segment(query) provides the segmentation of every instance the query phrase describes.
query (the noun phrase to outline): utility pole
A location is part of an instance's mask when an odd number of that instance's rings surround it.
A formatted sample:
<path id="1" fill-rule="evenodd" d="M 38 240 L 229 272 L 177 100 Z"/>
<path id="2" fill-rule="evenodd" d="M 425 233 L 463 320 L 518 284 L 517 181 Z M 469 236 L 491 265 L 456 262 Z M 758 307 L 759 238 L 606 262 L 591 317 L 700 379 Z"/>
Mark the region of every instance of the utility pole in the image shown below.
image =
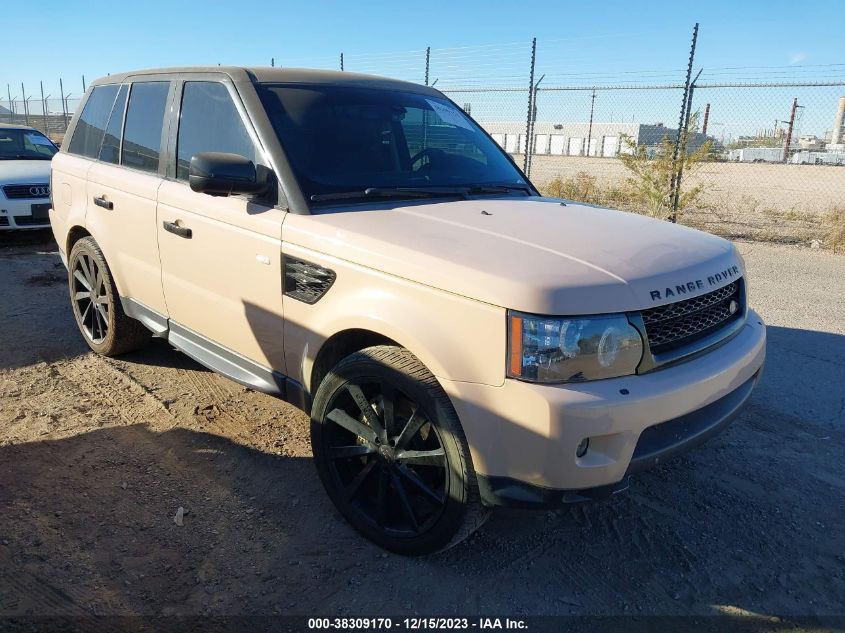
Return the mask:
<path id="1" fill-rule="evenodd" d="M 428 86 L 429 79 L 430 63 L 430 47 L 426 47 L 425 66 L 425 85 Z"/>
<path id="2" fill-rule="evenodd" d="M 342 51 L 340 54 L 340 71 L 343 72 L 344 72 L 344 55 Z"/>
<path id="3" fill-rule="evenodd" d="M 529 141 L 531 130 L 531 119 L 533 103 L 533 97 L 534 77 L 536 57 L 536 37 L 532 39 L 529 82 L 528 87 L 528 104 L 525 139 L 525 150 L 523 170 L 528 176 L 529 153 L 530 145 Z M 517 151 L 520 149 L 517 146 Z"/>
<path id="4" fill-rule="evenodd" d="M 797 98 L 794 98 L 791 110 L 791 113 L 789 121 L 787 134 L 785 148 L 784 146 L 783 161 L 784 163 L 788 162 L 789 150 L 791 143 L 798 104 Z"/>
<path id="5" fill-rule="evenodd" d="M 9 122 L 13 124 L 13 116 L 14 108 L 11 95 L 10 88 L 9 84 L 7 82 L 7 91 L 9 106 Z"/>
<path id="6" fill-rule="evenodd" d="M 591 104 L 590 116 L 589 121 L 588 134 L 585 152 L 585 156 L 589 157 L 590 153 L 590 147 L 592 135 L 592 130 L 594 115 L 594 108 L 596 96 L 595 87 L 592 91 Z"/>
<path id="7" fill-rule="evenodd" d="M 711 103 L 707 103 L 705 106 L 704 116 L 703 117 L 702 134 L 706 136 L 707 132 L 709 117 Z"/>
<path id="8" fill-rule="evenodd" d="M 86 76 L 82 75 L 82 79 L 83 93 L 85 92 L 87 88 L 86 84 L 85 77 Z"/>
<path id="9" fill-rule="evenodd" d="M 274 61 L 274 57 L 271 57 L 271 67 L 274 67 L 275 66 Z"/>

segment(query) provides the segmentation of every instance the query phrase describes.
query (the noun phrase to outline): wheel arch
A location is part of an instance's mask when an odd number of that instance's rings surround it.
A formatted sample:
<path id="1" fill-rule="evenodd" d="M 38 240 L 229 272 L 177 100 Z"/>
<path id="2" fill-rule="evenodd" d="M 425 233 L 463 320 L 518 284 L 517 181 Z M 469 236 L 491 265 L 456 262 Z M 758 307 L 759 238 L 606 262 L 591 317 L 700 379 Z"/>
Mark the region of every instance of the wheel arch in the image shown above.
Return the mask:
<path id="1" fill-rule="evenodd" d="M 91 233 L 83 226 L 77 224 L 70 227 L 67 233 L 66 244 L 66 252 L 69 258 L 72 249 L 76 242 L 85 237 L 91 236 Z"/>
<path id="2" fill-rule="evenodd" d="M 70 263 L 70 254 L 73 247 L 78 241 L 86 237 L 91 237 L 97 244 L 102 252 L 107 264 L 110 269 L 120 297 L 123 298 L 127 297 L 123 284 L 123 280 L 116 275 L 110 258 L 107 252 L 109 246 L 99 240 L 87 227 L 80 224 L 75 224 L 67 231 L 66 247 L 66 251 L 69 267 Z"/>
<path id="3" fill-rule="evenodd" d="M 344 358 L 365 348 L 377 345 L 393 345 L 399 347 L 404 347 L 388 336 L 372 330 L 363 328 L 349 328 L 338 332 L 329 337 L 320 347 L 316 354 L 308 379 L 308 385 L 309 393 L 313 396 L 323 379 L 334 366 Z"/>

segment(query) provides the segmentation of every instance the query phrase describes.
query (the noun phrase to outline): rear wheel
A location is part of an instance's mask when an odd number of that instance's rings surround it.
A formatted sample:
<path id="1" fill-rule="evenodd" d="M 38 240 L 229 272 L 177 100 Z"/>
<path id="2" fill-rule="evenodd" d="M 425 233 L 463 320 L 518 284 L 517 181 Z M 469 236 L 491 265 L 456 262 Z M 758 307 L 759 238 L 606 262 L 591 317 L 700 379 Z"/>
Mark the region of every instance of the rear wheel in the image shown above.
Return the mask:
<path id="1" fill-rule="evenodd" d="M 450 547 L 464 539 L 482 524 L 490 512 L 481 505 L 465 437 L 450 401 L 431 373 L 408 350 L 391 346 L 376 346 L 353 354 L 342 361 L 327 375 L 317 390 L 312 409 L 312 444 L 319 475 L 333 502 L 348 521 L 369 539 L 388 550 L 404 554 L 426 554 Z"/>
<path id="2" fill-rule="evenodd" d="M 80 331 L 91 349 L 100 354 L 114 356 L 135 350 L 147 343 L 152 335 L 141 323 L 127 316 L 123 310 L 116 287 L 105 259 L 97 242 L 90 236 L 78 240 L 71 250 L 68 261 L 68 277 L 71 303 L 75 319 Z"/>

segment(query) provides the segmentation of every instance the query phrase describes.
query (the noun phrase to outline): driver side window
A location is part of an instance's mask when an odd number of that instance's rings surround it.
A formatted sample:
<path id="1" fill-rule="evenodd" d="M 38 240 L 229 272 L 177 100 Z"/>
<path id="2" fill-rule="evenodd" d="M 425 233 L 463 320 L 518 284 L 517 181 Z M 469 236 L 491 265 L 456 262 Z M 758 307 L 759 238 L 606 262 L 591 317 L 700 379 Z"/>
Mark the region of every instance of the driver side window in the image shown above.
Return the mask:
<path id="1" fill-rule="evenodd" d="M 203 81 L 191 81 L 184 84 L 177 142 L 177 180 L 188 181 L 191 157 L 199 152 L 224 152 L 238 154 L 258 164 L 260 155 L 248 133 L 241 117 L 225 85 L 219 82 Z"/>

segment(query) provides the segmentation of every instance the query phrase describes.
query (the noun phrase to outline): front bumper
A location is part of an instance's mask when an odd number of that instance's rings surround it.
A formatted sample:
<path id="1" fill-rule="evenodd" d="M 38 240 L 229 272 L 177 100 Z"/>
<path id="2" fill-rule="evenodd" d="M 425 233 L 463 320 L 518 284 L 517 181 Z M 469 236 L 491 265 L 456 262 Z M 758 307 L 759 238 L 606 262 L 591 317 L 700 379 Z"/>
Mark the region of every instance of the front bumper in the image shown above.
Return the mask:
<path id="1" fill-rule="evenodd" d="M 540 385 L 508 380 L 498 387 L 441 380 L 456 409 L 467 436 L 483 499 L 490 505 L 546 506 L 606 496 L 626 487 L 627 475 L 665 460 L 696 445 L 724 428 L 747 401 L 760 375 L 765 357 L 766 328 L 757 313 L 749 311 L 747 321 L 738 334 L 724 344 L 688 361 L 646 374 L 579 384 Z M 584 456 L 576 456 L 576 448 L 587 437 L 590 445 Z"/>
<path id="2" fill-rule="evenodd" d="M 50 224 L 49 218 L 42 220 L 34 220 L 32 216 L 32 205 L 50 203 L 49 199 L 40 198 L 34 199 L 6 199 L 0 191 L 0 231 L 7 230 L 34 229 L 49 228 Z"/>

